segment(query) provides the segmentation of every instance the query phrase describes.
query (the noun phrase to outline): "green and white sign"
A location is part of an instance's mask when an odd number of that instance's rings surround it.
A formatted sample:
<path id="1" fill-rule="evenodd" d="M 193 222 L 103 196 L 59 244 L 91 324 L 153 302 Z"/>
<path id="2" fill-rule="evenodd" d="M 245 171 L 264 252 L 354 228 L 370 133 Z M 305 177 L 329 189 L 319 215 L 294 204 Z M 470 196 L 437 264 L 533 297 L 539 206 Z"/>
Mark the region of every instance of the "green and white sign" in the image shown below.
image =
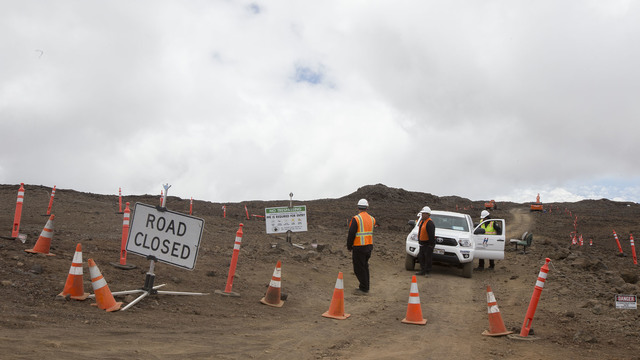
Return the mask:
<path id="1" fill-rule="evenodd" d="M 286 207 L 265 208 L 265 216 L 266 230 L 267 234 L 284 233 L 289 231 L 296 232 L 302 232 L 307 231 L 307 224 L 306 205 L 299 205 L 301 206 Z"/>

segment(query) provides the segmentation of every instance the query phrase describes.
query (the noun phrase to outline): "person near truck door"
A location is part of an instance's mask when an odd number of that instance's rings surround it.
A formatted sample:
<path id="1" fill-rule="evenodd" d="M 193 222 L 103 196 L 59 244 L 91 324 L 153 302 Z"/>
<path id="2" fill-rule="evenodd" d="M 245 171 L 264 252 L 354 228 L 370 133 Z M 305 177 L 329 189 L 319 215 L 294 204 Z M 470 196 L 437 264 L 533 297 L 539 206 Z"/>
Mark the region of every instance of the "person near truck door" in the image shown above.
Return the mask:
<path id="1" fill-rule="evenodd" d="M 435 225 L 432 219 L 430 218 L 431 210 L 427 205 L 421 211 L 421 219 L 419 223 L 418 230 L 419 249 L 418 258 L 420 265 L 420 271 L 416 272 L 416 275 L 420 275 L 429 276 L 432 266 L 432 260 L 435 243 Z"/>
<path id="2" fill-rule="evenodd" d="M 370 283 L 369 260 L 372 254 L 373 242 L 373 229 L 376 224 L 376 219 L 367 213 L 369 205 L 367 199 L 360 199 L 357 204 L 359 213 L 351 219 L 349 229 L 347 241 L 347 249 L 352 252 L 353 270 L 359 282 L 359 287 L 355 290 L 355 294 L 360 295 L 365 295 L 369 293 L 370 287 Z"/>
<path id="3" fill-rule="evenodd" d="M 500 233 L 501 231 L 499 226 L 496 222 L 492 221 L 488 221 L 481 225 L 481 228 L 485 230 L 484 234 L 489 235 L 495 235 Z M 486 210 L 482 210 L 480 217 L 481 217 L 480 221 L 481 223 L 490 217 L 490 213 Z M 478 268 L 477 266 L 476 270 L 480 271 L 484 270 L 484 266 L 485 264 L 484 259 L 479 259 Z M 488 269 L 492 271 L 495 267 L 495 261 L 492 259 L 489 260 L 489 265 Z"/>

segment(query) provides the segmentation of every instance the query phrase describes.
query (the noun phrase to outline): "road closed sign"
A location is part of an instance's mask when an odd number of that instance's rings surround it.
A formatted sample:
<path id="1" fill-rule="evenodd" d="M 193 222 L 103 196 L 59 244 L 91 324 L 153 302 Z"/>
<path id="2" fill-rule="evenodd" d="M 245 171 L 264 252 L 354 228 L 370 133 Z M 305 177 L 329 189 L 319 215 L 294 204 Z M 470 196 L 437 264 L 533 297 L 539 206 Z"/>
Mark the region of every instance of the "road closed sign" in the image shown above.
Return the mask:
<path id="1" fill-rule="evenodd" d="M 145 257 L 154 256 L 158 261 L 190 270 L 194 270 L 205 221 L 199 218 L 168 210 L 160 212 L 156 207 L 136 202 L 134 209 L 129 232 L 126 249 L 129 252 Z"/>

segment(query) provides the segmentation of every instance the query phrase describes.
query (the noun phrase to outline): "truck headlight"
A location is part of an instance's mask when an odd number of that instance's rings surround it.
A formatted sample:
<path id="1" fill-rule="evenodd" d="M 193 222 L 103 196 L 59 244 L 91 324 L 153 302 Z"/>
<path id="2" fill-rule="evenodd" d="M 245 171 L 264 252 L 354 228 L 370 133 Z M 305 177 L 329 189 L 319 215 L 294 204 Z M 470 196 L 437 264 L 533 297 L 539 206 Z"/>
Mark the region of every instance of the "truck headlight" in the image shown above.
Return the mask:
<path id="1" fill-rule="evenodd" d="M 410 236 L 410 240 L 414 241 L 418 241 L 418 237 L 417 234 L 413 233 L 411 233 Z"/>
<path id="2" fill-rule="evenodd" d="M 471 247 L 471 241 L 468 239 L 460 239 L 459 242 L 460 246 L 465 247 Z"/>

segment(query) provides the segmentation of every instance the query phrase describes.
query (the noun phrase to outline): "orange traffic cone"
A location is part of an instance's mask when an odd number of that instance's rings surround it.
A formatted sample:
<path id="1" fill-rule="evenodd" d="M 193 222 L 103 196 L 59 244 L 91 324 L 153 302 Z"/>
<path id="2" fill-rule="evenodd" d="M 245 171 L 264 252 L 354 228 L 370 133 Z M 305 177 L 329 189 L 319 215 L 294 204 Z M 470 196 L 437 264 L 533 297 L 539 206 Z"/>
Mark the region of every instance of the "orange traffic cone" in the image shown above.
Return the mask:
<path id="1" fill-rule="evenodd" d="M 427 320 L 423 318 L 422 314 L 416 276 L 413 274 L 412 281 L 410 291 L 410 295 L 407 308 L 406 317 L 400 322 L 410 324 L 425 325 L 427 322 Z"/>
<path id="2" fill-rule="evenodd" d="M 507 335 L 513 333 L 512 331 L 507 331 L 504 324 L 494 295 L 490 287 L 491 286 L 487 286 L 487 304 L 490 329 L 483 332 L 482 335 L 493 336 L 500 336 Z"/>
<path id="3" fill-rule="evenodd" d="M 96 304 L 99 308 L 107 311 L 108 312 L 116 311 L 121 308 L 122 302 L 116 302 L 108 286 L 106 281 L 95 263 L 92 259 L 88 259 L 89 268 L 92 285 L 95 294 Z"/>
<path id="4" fill-rule="evenodd" d="M 349 317 L 351 315 L 344 312 L 344 296 L 343 273 L 339 272 L 336 282 L 331 303 L 328 311 L 321 315 L 325 317 L 343 320 Z"/>
<path id="5" fill-rule="evenodd" d="M 33 249 L 25 249 L 24 252 L 35 253 L 42 253 L 48 256 L 55 256 L 55 254 L 49 253 L 50 249 L 50 245 L 53 234 L 53 221 L 55 216 L 52 214 L 48 220 L 37 241 Z"/>
<path id="6" fill-rule="evenodd" d="M 91 294 L 87 293 L 84 293 L 83 280 L 82 250 L 80 243 L 77 243 L 76 250 L 72 262 L 64 289 L 58 296 L 63 297 L 69 295 L 71 299 L 80 300 L 84 300 Z"/>
<path id="7" fill-rule="evenodd" d="M 259 301 L 264 304 L 275 307 L 283 307 L 284 302 L 281 298 L 281 262 L 279 259 L 273 273 L 272 278 L 266 293 L 264 297 Z"/>

